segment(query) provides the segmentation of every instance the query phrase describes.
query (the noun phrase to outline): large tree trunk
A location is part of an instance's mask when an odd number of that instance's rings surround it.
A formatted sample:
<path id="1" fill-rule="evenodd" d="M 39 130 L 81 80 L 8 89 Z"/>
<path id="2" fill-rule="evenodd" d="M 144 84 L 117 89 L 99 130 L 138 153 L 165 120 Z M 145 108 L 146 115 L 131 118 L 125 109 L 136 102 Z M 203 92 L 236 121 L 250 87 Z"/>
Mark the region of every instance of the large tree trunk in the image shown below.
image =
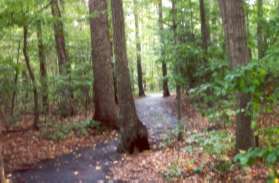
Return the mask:
<path id="1" fill-rule="evenodd" d="M 73 115 L 74 111 L 72 104 L 73 96 L 73 94 L 71 90 L 68 85 L 69 85 L 70 79 L 70 65 L 68 61 L 68 57 L 66 49 L 64 32 L 64 28 L 63 23 L 61 19 L 62 18 L 58 0 L 51 0 L 51 5 L 52 15 L 54 19 L 53 30 L 54 28 L 54 33 L 56 44 L 56 48 L 58 59 L 59 71 L 60 75 L 67 79 L 66 84 L 66 85 L 63 90 L 62 88 L 61 94 L 62 100 L 60 104 L 60 108 L 61 116 L 66 117 L 72 115 Z"/>
<path id="2" fill-rule="evenodd" d="M 160 35 L 161 49 L 162 65 L 163 84 L 163 96 L 166 97 L 170 96 L 170 94 L 168 84 L 167 67 L 166 60 L 165 62 L 164 55 L 164 47 L 163 49 L 164 41 L 163 34 L 164 30 L 163 23 L 163 15 L 162 4 L 162 0 L 159 0 L 158 8 L 159 10 L 159 27 Z"/>
<path id="3" fill-rule="evenodd" d="M 115 99 L 114 87 L 113 76 L 112 53 L 112 48 L 111 43 L 109 37 L 107 0 L 90 0 L 89 3 L 90 13 L 95 16 L 91 18 L 91 29 L 92 55 L 94 78 L 94 98 L 95 110 L 94 119 L 102 122 L 106 126 L 113 127 L 117 127 L 117 107 Z"/>
<path id="4" fill-rule="evenodd" d="M 49 110 L 48 97 L 48 91 L 47 76 L 46 61 L 45 52 L 45 48 L 43 43 L 42 28 L 42 26 L 40 20 L 37 24 L 37 31 L 38 47 L 38 51 L 40 66 L 40 72 L 41 90 L 42 99 L 43 113 L 46 114 L 47 114 Z"/>
<path id="5" fill-rule="evenodd" d="M 38 126 L 39 120 L 39 110 L 38 97 L 38 93 L 36 81 L 35 76 L 32 69 L 30 64 L 30 60 L 28 52 L 28 27 L 26 26 L 25 25 L 23 29 L 24 37 L 23 52 L 25 59 L 25 61 L 29 75 L 30 78 L 32 83 L 33 91 L 34 104 L 33 108 L 34 116 L 33 124 L 35 129 L 37 129 L 40 127 Z"/>
<path id="6" fill-rule="evenodd" d="M 137 63 L 137 67 L 138 85 L 139 95 L 140 97 L 145 96 L 143 84 L 143 76 L 142 67 L 141 46 L 141 41 L 139 33 L 139 17 L 138 13 L 137 0 L 133 0 L 134 4 L 134 11 L 135 25 L 135 29 L 136 47 L 136 51 Z"/>
<path id="7" fill-rule="evenodd" d="M 178 36 L 177 33 L 177 15 L 176 0 L 172 0 L 171 3 L 172 1 L 172 28 L 174 40 L 174 49 L 176 49 L 176 47 L 179 42 Z M 177 105 L 176 103 L 177 113 L 177 119 L 180 120 L 181 120 L 182 115 L 181 112 L 181 97 L 182 93 L 181 88 L 181 83 L 180 85 L 179 81 L 176 81 L 176 97 Z M 180 75 L 180 69 L 178 63 L 176 63 L 175 69 L 176 75 L 177 73 L 179 77 Z"/>
<path id="8" fill-rule="evenodd" d="M 112 0 L 113 33 L 114 42 L 114 48 L 116 60 L 117 82 L 119 106 L 120 107 L 119 116 L 119 125 L 120 129 L 121 141 L 118 147 L 118 151 L 132 153 L 138 151 L 143 151 L 150 148 L 148 140 L 148 133 L 146 128 L 139 119 L 137 115 L 132 93 L 128 64 L 126 45 L 125 30 L 124 17 L 122 0 Z"/>
<path id="9" fill-rule="evenodd" d="M 236 68 L 248 63 L 250 59 L 249 52 L 247 44 L 247 35 L 245 25 L 245 17 L 243 5 L 243 0 L 235 0 L 231 1 L 225 0 L 219 0 L 220 4 L 220 8 L 223 15 L 223 21 L 226 21 L 224 28 L 228 43 L 228 48 L 229 48 L 228 52 L 230 56 L 232 68 Z M 238 100 L 239 111 L 240 111 L 237 115 L 236 140 L 236 150 L 246 150 L 255 145 L 252 127 L 251 126 L 251 112 L 249 108 L 250 96 L 240 92 L 237 96 Z"/>

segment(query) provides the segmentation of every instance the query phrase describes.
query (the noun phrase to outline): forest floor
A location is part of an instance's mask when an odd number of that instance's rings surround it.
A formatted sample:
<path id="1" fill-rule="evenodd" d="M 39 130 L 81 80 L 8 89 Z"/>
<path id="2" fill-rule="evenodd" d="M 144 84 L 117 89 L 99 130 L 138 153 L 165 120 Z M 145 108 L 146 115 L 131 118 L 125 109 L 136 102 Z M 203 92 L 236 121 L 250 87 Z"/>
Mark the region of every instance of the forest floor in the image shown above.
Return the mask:
<path id="1" fill-rule="evenodd" d="M 111 173 L 110 168 L 118 164 L 128 156 L 122 156 L 116 152 L 117 140 L 117 135 L 111 135 L 112 138 L 97 142 L 91 143 L 95 146 L 75 151 L 67 155 L 57 157 L 52 160 L 43 161 L 33 165 L 32 169 L 28 168 L 15 172 L 11 175 L 14 182 L 24 183 L 52 182 L 52 183 L 75 182 L 97 182 L 103 180 L 115 179 Z M 153 149 L 158 149 L 161 142 L 169 132 L 177 126 L 177 120 L 170 107 L 168 107 L 167 99 L 163 99 L 160 95 L 152 95 L 147 97 L 136 99 L 136 105 L 139 116 L 142 121 L 147 127 L 149 131 L 150 141 Z M 120 181 L 121 177 L 116 179 Z M 100 137 L 104 137 L 103 133 Z M 24 153 L 28 155 L 28 152 Z M 84 144 L 88 144 L 83 142 L 82 142 Z M 59 148 L 58 144 L 57 148 Z"/>
<path id="2" fill-rule="evenodd" d="M 214 156 L 209 153 L 205 152 L 203 148 L 191 141 L 193 134 L 203 134 L 205 130 L 209 127 L 208 121 L 199 114 L 191 105 L 189 101 L 183 104 L 183 118 L 182 122 L 185 124 L 186 130 L 184 139 L 188 139 L 180 142 L 176 140 L 177 126 L 178 122 L 175 116 L 175 97 L 162 98 L 161 95 L 154 94 L 143 98 L 136 99 L 136 104 L 138 113 L 141 120 L 148 128 L 152 149 L 139 154 L 131 155 L 121 155 L 116 152 L 116 148 L 118 141 L 117 133 L 113 131 L 105 131 L 99 132 L 95 130 L 89 131 L 88 135 L 78 137 L 75 135 L 71 135 L 64 140 L 56 142 L 40 138 L 39 134 L 34 134 L 34 132 L 28 132 L 21 134 L 13 134 L 14 137 L 6 136 L 6 154 L 4 153 L 5 160 L 10 171 L 9 177 L 15 183 L 62 183 L 75 182 L 79 183 L 106 182 L 170 182 L 264 182 L 267 172 L 263 167 L 259 166 L 247 169 L 234 168 L 227 171 L 227 160 L 231 158 L 234 153 L 230 152 L 222 158 Z"/>

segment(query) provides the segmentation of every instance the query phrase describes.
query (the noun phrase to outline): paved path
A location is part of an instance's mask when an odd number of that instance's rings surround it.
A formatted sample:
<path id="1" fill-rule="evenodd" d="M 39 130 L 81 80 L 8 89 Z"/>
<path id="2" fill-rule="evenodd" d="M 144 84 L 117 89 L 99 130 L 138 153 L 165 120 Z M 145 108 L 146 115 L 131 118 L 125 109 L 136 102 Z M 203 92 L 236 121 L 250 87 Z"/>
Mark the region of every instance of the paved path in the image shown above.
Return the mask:
<path id="1" fill-rule="evenodd" d="M 120 181 L 109 181 L 110 177 L 110 172 L 109 170 L 113 163 L 113 162 L 121 160 L 121 155 L 116 152 L 117 140 L 105 143 L 97 144 L 95 148 L 89 148 L 78 151 L 71 154 L 62 156 L 52 160 L 43 161 L 36 166 L 36 168 L 28 170 L 15 172 L 12 176 L 13 183 L 85 183 L 122 182 Z M 173 129 L 176 125 L 176 121 L 175 116 L 173 116 L 170 110 L 165 104 L 165 99 L 158 95 L 153 94 L 147 97 L 141 98 L 136 100 L 136 105 L 139 116 L 141 120 L 148 128 L 151 143 L 157 143 L 162 139 L 164 134 L 167 134 L 169 130 Z"/>

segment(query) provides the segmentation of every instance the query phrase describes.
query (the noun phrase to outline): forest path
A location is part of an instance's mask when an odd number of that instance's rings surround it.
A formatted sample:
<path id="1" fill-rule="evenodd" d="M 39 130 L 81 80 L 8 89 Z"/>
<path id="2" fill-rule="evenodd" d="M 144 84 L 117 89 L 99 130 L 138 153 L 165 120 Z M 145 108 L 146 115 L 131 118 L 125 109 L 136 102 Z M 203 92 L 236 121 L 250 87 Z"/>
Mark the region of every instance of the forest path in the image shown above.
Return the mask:
<path id="1" fill-rule="evenodd" d="M 116 152 L 117 140 L 97 144 L 95 148 L 88 148 L 66 155 L 56 158 L 56 159 L 44 161 L 40 163 L 33 169 L 15 172 L 12 176 L 13 183 L 83 183 L 106 182 L 122 182 L 120 181 L 111 181 L 110 172 L 110 167 L 116 162 L 121 161 L 121 155 Z M 166 105 L 166 100 L 158 94 L 153 94 L 143 98 L 136 99 L 136 105 L 139 117 L 149 130 L 150 142 L 154 145 L 159 143 L 168 132 L 176 126 L 177 122 L 175 116 L 172 114 L 170 106 Z"/>

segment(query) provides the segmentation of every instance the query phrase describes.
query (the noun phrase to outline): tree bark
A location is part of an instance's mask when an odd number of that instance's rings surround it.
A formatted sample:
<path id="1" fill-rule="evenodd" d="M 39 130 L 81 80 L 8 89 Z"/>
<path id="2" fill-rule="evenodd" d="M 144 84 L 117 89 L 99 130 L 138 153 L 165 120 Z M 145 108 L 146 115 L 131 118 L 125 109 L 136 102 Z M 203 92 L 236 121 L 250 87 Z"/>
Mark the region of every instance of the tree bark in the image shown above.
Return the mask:
<path id="1" fill-rule="evenodd" d="M 201 46 L 203 50 L 203 56 L 204 66 L 205 64 L 208 68 L 210 65 L 210 64 L 208 61 L 208 49 L 210 42 L 210 31 L 208 19 L 209 19 L 207 13 L 205 4 L 204 0 L 200 0 L 200 14 L 201 30 L 202 42 Z M 211 73 L 209 72 L 208 71 L 204 77 L 205 82 L 209 82 Z M 207 92 L 208 97 L 209 96 L 212 96 L 212 92 L 213 93 L 211 89 L 210 88 Z M 207 102 L 208 107 L 212 107 L 213 103 L 210 101 Z"/>
<path id="2" fill-rule="evenodd" d="M 1 141 L 0 143 L 0 183 L 6 183 L 5 172 L 4 166 L 3 153 L 3 146 Z"/>
<path id="3" fill-rule="evenodd" d="M 40 20 L 37 24 L 37 33 L 38 47 L 38 51 L 40 66 L 40 72 L 41 90 L 42 99 L 43 113 L 46 114 L 47 114 L 49 110 L 48 95 L 47 71 L 46 64 L 45 48 L 43 42 L 42 27 L 41 22 Z"/>
<path id="4" fill-rule="evenodd" d="M 70 65 L 68 62 L 68 57 L 66 49 L 65 39 L 64 32 L 64 28 L 63 23 L 61 19 L 62 18 L 58 0 L 51 0 L 51 7 L 52 15 L 54 19 L 54 23 L 53 26 L 56 45 L 56 49 L 58 58 L 59 71 L 60 75 L 67 79 L 66 86 L 62 89 L 61 93 L 62 101 L 60 104 L 60 108 L 61 116 L 66 117 L 74 114 L 74 110 L 72 105 L 73 95 L 72 91 L 71 90 L 68 85 L 69 85 L 67 82 L 70 82 Z"/>
<path id="5" fill-rule="evenodd" d="M 24 37 L 23 52 L 25 59 L 25 61 L 29 75 L 30 78 L 32 83 L 33 90 L 34 106 L 33 110 L 34 114 L 33 126 L 35 129 L 39 129 L 38 122 L 39 124 L 39 114 L 40 116 L 39 110 L 38 97 L 38 93 L 36 81 L 35 76 L 32 69 L 30 64 L 30 60 L 28 52 L 28 27 L 26 26 L 25 25 L 23 29 Z"/>
<path id="6" fill-rule="evenodd" d="M 133 0 L 134 6 L 134 12 L 135 26 L 135 30 L 136 46 L 136 50 L 137 64 L 137 68 L 138 84 L 139 96 L 141 97 L 145 96 L 145 94 L 143 84 L 143 78 L 142 65 L 141 48 L 141 41 L 139 33 L 139 17 L 137 8 L 137 0 Z"/>
<path id="7" fill-rule="evenodd" d="M 114 83 L 113 78 L 112 52 L 112 48 L 109 36 L 108 17 L 107 0 L 90 0 L 89 5 L 90 13 L 96 15 L 91 18 L 91 32 L 92 52 L 92 56 L 94 79 L 94 98 L 95 110 L 94 119 L 102 122 L 105 126 L 112 127 L 117 127 L 117 107 L 115 99 Z"/>
<path id="8" fill-rule="evenodd" d="M 223 14 L 223 21 L 226 20 L 227 22 L 224 26 L 225 33 L 227 38 L 229 51 L 228 51 L 231 63 L 232 68 L 236 68 L 246 64 L 250 61 L 249 50 L 247 44 L 247 37 L 245 21 L 245 17 L 243 5 L 243 1 L 241 0 L 227 1 L 229 0 L 219 0 L 221 6 L 220 7 Z M 239 152 L 239 150 L 246 150 L 255 145 L 255 140 L 252 129 L 251 124 L 251 111 L 249 105 L 250 99 L 250 95 L 242 93 L 237 94 L 239 111 L 237 115 L 236 140 L 236 148 Z"/>
<path id="9" fill-rule="evenodd" d="M 205 55 L 206 56 L 207 56 L 209 43 L 210 41 L 210 37 L 208 21 L 207 16 L 204 0 L 200 0 L 200 14 L 201 26 L 202 42 L 202 47 L 204 51 Z"/>
<path id="10" fill-rule="evenodd" d="M 119 123 L 121 139 L 118 149 L 119 152 L 124 152 L 133 153 L 138 151 L 140 152 L 150 148 L 148 140 L 148 133 L 146 128 L 139 119 L 137 115 L 132 93 L 128 64 L 126 45 L 125 30 L 124 17 L 122 0 L 111 0 L 112 8 L 113 32 L 113 42 L 116 60 L 117 82 L 119 106 L 120 109 L 118 123 Z"/>
<path id="11" fill-rule="evenodd" d="M 172 24 L 173 22 L 172 28 L 174 39 L 174 49 L 176 49 L 176 47 L 179 41 L 177 33 L 177 23 L 176 18 L 177 20 L 177 15 L 176 0 L 172 0 Z M 181 83 L 180 85 L 179 81 L 176 81 L 176 97 L 177 105 L 176 103 L 177 113 L 177 119 L 180 120 L 181 120 L 182 115 L 181 112 Z M 179 78 L 180 76 L 180 69 L 178 63 L 176 63 L 175 70 L 175 71 Z"/>
<path id="12" fill-rule="evenodd" d="M 163 82 L 163 97 L 167 97 L 170 96 L 169 88 L 168 85 L 168 81 L 167 66 L 166 62 L 164 58 L 164 47 L 163 49 L 164 41 L 163 34 L 164 30 L 163 23 L 163 15 L 162 4 L 162 0 L 159 0 L 159 8 L 158 6 L 159 12 L 159 27 L 160 35 L 161 49 L 162 65 Z"/>
<path id="13" fill-rule="evenodd" d="M 257 39 L 258 55 L 258 59 L 262 59 L 265 56 L 266 46 L 265 38 L 263 30 L 264 22 L 264 17 L 263 4 L 263 0 L 257 0 L 257 32 Z"/>
<path id="14" fill-rule="evenodd" d="M 224 45 L 226 52 L 225 56 L 228 56 L 228 59 L 231 60 L 233 59 L 230 58 L 229 49 L 229 40 L 227 32 L 230 30 L 227 30 L 228 26 L 227 24 L 228 24 L 227 18 L 225 14 L 226 12 L 226 7 L 224 3 L 226 1 L 220 0 L 218 0 L 220 12 L 221 16 L 224 29 L 224 39 L 225 45 Z M 224 8 L 221 8 L 222 7 Z"/>

